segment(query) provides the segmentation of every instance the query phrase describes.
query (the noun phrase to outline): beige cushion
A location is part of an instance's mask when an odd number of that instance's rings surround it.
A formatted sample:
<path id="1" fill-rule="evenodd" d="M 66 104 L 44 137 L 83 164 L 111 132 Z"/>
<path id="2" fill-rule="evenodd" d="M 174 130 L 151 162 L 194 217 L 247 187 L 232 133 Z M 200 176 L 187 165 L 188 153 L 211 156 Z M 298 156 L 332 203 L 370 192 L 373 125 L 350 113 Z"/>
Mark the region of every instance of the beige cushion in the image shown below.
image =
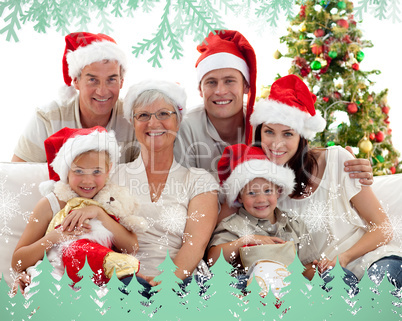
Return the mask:
<path id="1" fill-rule="evenodd" d="M 13 274 L 11 270 L 11 257 L 17 243 L 23 232 L 28 218 L 34 207 L 41 197 L 38 188 L 39 183 L 48 179 L 47 164 L 41 163 L 0 163 L 0 258 L 0 272 L 9 285 L 13 282 Z"/>

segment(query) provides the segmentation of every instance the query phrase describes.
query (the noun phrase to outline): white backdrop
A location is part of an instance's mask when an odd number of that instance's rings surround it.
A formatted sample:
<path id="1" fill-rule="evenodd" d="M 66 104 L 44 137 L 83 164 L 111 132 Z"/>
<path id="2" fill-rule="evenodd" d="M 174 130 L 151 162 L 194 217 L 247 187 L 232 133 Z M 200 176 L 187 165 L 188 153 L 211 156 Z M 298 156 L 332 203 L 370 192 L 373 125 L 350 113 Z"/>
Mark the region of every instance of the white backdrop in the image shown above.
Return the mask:
<path id="1" fill-rule="evenodd" d="M 2 107 L 3 112 L 0 118 L 0 128 L 1 142 L 0 161 L 9 161 L 19 136 L 35 108 L 56 98 L 58 90 L 63 84 L 61 61 L 65 44 L 63 35 L 51 29 L 45 34 L 37 34 L 30 25 L 24 27 L 18 34 L 20 42 L 6 42 L 4 34 L 0 36 L 0 61 L 1 71 L 0 84 Z M 188 98 L 188 110 L 201 102 L 198 92 L 194 66 L 199 54 L 196 50 L 196 43 L 189 36 L 183 45 L 184 57 L 178 61 L 171 60 L 167 49 L 163 54 L 162 68 L 154 68 L 147 61 L 149 54 L 136 58 L 131 52 L 131 47 L 144 38 L 150 38 L 159 22 L 159 14 L 152 20 L 149 15 L 132 19 L 112 21 L 114 32 L 110 34 L 127 54 L 129 59 L 129 68 L 121 94 L 123 98 L 130 85 L 143 79 L 152 77 L 168 79 L 179 82 L 186 87 Z M 393 132 L 393 141 L 399 151 L 402 151 L 402 126 L 398 126 L 402 113 L 399 96 L 401 82 L 399 77 L 402 73 L 402 68 L 399 60 L 400 50 L 397 34 L 402 24 L 376 20 L 367 15 L 362 23 L 357 26 L 363 31 L 363 38 L 373 42 L 374 47 L 364 50 L 365 58 L 360 65 L 362 70 L 380 69 L 382 73 L 378 76 L 371 77 L 377 84 L 371 88 L 376 92 L 389 87 L 388 103 L 391 108 L 390 119 Z M 277 73 L 286 75 L 292 61 L 286 57 L 276 61 L 272 56 L 276 49 L 286 54 L 286 46 L 279 43 L 279 38 L 287 33 L 288 23 L 283 17 L 275 30 L 267 28 L 263 34 L 257 32 L 250 22 L 237 17 L 225 17 L 227 28 L 239 30 L 249 41 L 256 51 L 258 64 L 257 81 L 257 96 L 261 86 L 272 83 Z M 94 22 L 89 32 L 102 32 Z"/>

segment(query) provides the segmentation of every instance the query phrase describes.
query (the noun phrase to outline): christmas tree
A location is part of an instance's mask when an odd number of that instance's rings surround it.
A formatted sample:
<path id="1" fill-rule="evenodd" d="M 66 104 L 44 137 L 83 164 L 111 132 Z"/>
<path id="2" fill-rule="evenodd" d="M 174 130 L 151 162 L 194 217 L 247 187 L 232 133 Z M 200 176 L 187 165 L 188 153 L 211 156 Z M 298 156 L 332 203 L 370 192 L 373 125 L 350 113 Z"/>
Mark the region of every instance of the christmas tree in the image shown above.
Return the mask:
<path id="1" fill-rule="evenodd" d="M 393 147 L 389 117 L 388 115 L 390 108 L 387 103 L 387 88 L 378 94 L 369 89 L 374 83 L 371 78 L 381 72 L 377 70 L 364 71 L 364 49 L 374 46 L 370 41 L 362 39 L 362 33 L 353 17 L 353 3 L 349 1 L 329 0 L 314 0 L 296 2 L 301 5 L 299 13 L 291 20 L 288 35 L 281 37 L 280 41 L 288 45 L 288 53 L 283 56 L 293 59 L 289 73 L 299 75 L 317 97 L 316 109 L 320 110 L 327 123 L 326 129 L 317 135 L 313 145 L 325 147 L 335 145 L 356 147 L 357 157 L 371 159 L 374 175 L 392 174 L 402 172 L 402 166 L 398 160 L 399 152 Z M 263 87 L 261 98 L 267 97 L 269 93 L 269 87 Z M 283 55 L 277 50 L 274 56 L 278 59 Z"/>

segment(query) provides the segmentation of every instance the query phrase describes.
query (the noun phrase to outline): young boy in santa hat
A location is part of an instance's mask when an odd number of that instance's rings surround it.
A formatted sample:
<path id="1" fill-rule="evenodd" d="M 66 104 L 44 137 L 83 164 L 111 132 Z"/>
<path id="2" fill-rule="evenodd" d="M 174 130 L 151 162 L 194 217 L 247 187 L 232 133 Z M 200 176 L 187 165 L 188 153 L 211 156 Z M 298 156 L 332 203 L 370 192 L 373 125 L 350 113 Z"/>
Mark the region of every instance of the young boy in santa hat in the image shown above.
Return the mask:
<path id="1" fill-rule="evenodd" d="M 299 258 L 306 268 L 304 275 L 310 280 L 314 274 L 313 261 L 319 258 L 318 252 L 313 244 L 308 241 L 308 232 L 303 222 L 297 219 L 288 217 L 286 213 L 282 213 L 277 207 L 277 200 L 284 197 L 292 192 L 295 183 L 293 171 L 286 167 L 279 166 L 269 161 L 261 149 L 256 147 L 239 144 L 226 147 L 218 164 L 218 168 L 221 187 L 221 195 L 231 207 L 238 206 L 237 212 L 222 220 L 217 226 L 209 244 L 208 257 L 209 263 L 213 266 L 222 251 L 224 258 L 236 267 L 239 274 L 245 274 L 248 266 L 244 266 L 245 256 L 240 260 L 240 251 L 246 256 L 255 257 L 251 252 L 262 250 L 258 247 L 248 248 L 243 251 L 245 246 L 269 244 L 284 244 L 288 241 L 293 241 L 295 246 L 285 246 L 280 248 L 288 253 L 282 253 L 283 257 L 294 257 L 296 249 Z M 238 277 L 244 287 L 248 277 Z M 281 254 L 276 253 L 276 261 L 281 261 Z M 259 257 L 256 259 L 272 259 L 272 257 Z M 263 256 L 268 254 L 260 252 Z"/>
<path id="2" fill-rule="evenodd" d="M 108 182 L 109 175 L 117 164 L 120 154 L 120 150 L 113 132 L 108 133 L 104 128 L 99 126 L 87 129 L 76 129 L 64 128 L 48 138 L 45 142 L 50 181 L 42 183 L 40 188 L 45 197 L 41 199 L 35 208 L 13 254 L 12 265 L 15 271 L 22 271 L 42 260 L 45 250 L 49 259 L 56 268 L 56 272 L 61 276 L 65 267 L 70 278 L 76 283 L 81 279 L 76 274 L 84 265 L 86 257 L 95 274 L 94 279 L 98 285 L 107 283 L 115 270 L 119 278 L 134 274 L 139 270 L 139 261 L 133 256 L 139 248 L 135 231 L 146 228 L 146 221 L 135 215 L 136 203 L 127 189 Z M 129 254 L 116 253 L 112 248 L 124 253 Z"/>

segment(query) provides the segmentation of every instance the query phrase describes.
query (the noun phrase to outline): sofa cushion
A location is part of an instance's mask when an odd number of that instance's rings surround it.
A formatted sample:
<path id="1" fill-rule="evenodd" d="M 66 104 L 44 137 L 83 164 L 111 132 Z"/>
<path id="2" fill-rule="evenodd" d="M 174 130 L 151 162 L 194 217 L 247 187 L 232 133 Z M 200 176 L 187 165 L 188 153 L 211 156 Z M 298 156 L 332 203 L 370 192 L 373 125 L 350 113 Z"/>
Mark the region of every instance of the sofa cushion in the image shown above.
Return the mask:
<path id="1" fill-rule="evenodd" d="M 47 165 L 43 163 L 0 163 L 0 269 L 0 273 L 10 286 L 15 275 L 11 270 L 11 257 L 17 243 L 22 234 L 29 216 L 35 206 L 41 197 L 38 187 L 39 183 L 48 179 Z M 395 175 L 375 177 L 373 189 L 378 198 L 381 202 L 383 207 L 387 212 L 394 227 L 394 241 L 396 241 L 402 246 L 402 216 L 399 211 L 402 207 L 402 197 L 399 196 L 402 189 L 402 174 Z"/>
<path id="2" fill-rule="evenodd" d="M 27 220 L 34 207 L 41 197 L 38 188 L 39 183 L 48 179 L 47 164 L 41 163 L 0 163 L 0 264 L 0 273 L 10 286 L 15 275 L 11 269 L 11 258 L 16 245 L 21 236 L 27 222 Z"/>

